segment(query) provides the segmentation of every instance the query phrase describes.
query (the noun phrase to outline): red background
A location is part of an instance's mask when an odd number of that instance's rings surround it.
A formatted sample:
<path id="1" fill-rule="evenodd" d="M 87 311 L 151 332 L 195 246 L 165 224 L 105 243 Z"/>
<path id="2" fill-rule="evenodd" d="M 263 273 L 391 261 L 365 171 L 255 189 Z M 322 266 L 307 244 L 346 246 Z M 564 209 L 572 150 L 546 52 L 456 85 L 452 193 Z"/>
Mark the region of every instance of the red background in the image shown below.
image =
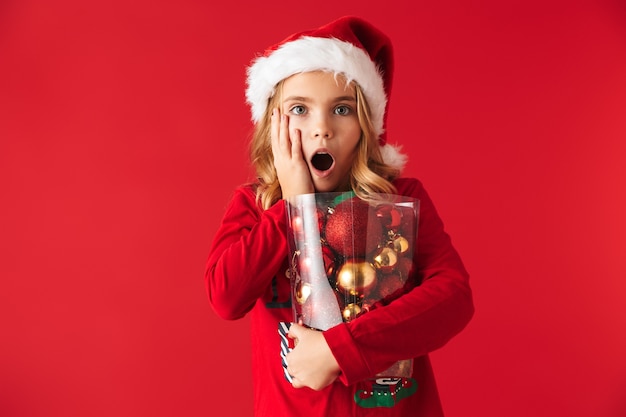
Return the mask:
<path id="1" fill-rule="evenodd" d="M 477 312 L 468 329 L 432 356 L 445 409 L 449 417 L 625 416 L 626 400 L 626 5 L 617 1 L 399 1 L 383 5 L 354 0 L 307 2 L 110 1 L 106 2 L 6 0 L 0 4 L 0 416 L 163 416 L 252 415 L 248 321 L 224 322 L 212 313 L 201 280 L 208 248 L 232 189 L 248 178 L 246 144 L 251 125 L 244 101 L 245 67 L 256 52 L 295 31 L 320 25 L 343 14 L 360 14 L 388 33 L 396 46 L 397 67 L 388 128 L 390 141 L 401 143 L 412 158 L 405 174 L 423 179 L 472 275 Z"/>

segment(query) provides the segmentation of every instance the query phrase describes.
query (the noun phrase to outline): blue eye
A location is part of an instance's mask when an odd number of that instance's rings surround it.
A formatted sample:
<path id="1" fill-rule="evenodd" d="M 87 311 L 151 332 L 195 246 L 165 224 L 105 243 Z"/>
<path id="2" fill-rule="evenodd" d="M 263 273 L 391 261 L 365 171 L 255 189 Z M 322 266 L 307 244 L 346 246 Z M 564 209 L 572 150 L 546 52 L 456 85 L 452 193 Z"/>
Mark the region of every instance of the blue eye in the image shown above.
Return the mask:
<path id="1" fill-rule="evenodd" d="M 347 115 L 351 113 L 351 108 L 348 106 L 344 105 L 340 105 L 335 108 L 335 114 L 340 115 Z"/>
<path id="2" fill-rule="evenodd" d="M 305 113 L 306 111 L 305 107 L 300 105 L 296 105 L 298 106 L 293 106 L 290 110 L 290 112 L 296 115 L 301 115 Z"/>

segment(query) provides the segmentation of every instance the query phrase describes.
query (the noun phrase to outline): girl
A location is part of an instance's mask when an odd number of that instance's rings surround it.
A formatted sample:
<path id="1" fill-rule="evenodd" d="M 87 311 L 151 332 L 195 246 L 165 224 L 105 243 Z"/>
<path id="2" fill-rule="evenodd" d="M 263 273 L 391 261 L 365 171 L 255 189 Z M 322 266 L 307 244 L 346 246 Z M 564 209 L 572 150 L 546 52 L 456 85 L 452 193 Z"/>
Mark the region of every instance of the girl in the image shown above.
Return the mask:
<path id="1" fill-rule="evenodd" d="M 415 416 L 434 417 L 443 415 L 427 353 L 440 347 L 466 326 L 474 311 L 467 273 L 426 192 L 418 180 L 399 177 L 407 157 L 387 142 L 383 131 L 393 69 L 391 44 L 386 36 L 367 22 L 355 17 L 344 17 L 317 29 L 292 35 L 257 58 L 248 69 L 246 96 L 256 125 L 251 147 L 251 158 L 258 175 L 256 182 L 237 189 L 213 241 L 208 260 L 205 277 L 209 299 L 216 313 L 226 319 L 238 319 L 250 312 L 253 346 L 254 405 L 256 416 Z M 287 275 L 288 264 L 286 198 L 300 194 L 351 190 L 363 200 L 376 193 L 400 194 L 420 200 L 418 234 L 409 286 L 404 294 L 386 306 L 371 311 L 348 323 L 342 323 L 323 332 L 292 324 L 287 336 L 298 343 L 286 357 L 289 378 L 285 378 L 280 359 L 281 343 L 280 326 L 293 320 L 290 282 Z M 414 357 L 412 378 L 376 379 L 375 375 L 395 362 Z"/>

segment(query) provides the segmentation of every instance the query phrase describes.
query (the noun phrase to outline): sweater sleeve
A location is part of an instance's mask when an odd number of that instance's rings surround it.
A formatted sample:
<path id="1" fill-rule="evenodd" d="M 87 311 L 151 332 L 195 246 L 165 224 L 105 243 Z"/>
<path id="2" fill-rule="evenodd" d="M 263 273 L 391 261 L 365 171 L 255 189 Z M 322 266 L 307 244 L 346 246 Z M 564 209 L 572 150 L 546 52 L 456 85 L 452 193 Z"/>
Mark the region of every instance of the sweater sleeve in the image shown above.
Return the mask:
<path id="1" fill-rule="evenodd" d="M 419 285 L 386 306 L 375 309 L 348 323 L 343 323 L 324 332 L 325 338 L 342 371 L 339 379 L 346 385 L 371 377 L 399 360 L 422 356 L 442 346 L 466 326 L 473 314 L 474 310 L 468 275 L 427 193 L 417 180 L 405 180 L 398 184 L 399 193 L 420 199 L 420 212 L 417 242 L 414 263 Z"/>
<path id="2" fill-rule="evenodd" d="M 258 206 L 251 188 L 241 188 L 236 190 L 213 240 L 205 270 L 205 283 L 209 299 L 214 310 L 220 317 L 231 320 L 241 318 L 251 310 L 255 303 L 271 285 L 271 281 L 287 257 L 287 240 L 286 236 L 287 226 L 285 203 L 281 200 L 263 212 Z"/>

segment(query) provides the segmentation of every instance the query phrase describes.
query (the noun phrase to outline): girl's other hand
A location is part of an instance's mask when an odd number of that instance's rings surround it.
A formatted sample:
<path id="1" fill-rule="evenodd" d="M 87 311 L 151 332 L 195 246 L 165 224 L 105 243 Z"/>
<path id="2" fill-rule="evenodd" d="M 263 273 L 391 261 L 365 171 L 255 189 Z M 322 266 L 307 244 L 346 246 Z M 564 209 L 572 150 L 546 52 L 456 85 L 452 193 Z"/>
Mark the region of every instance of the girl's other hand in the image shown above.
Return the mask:
<path id="1" fill-rule="evenodd" d="M 296 195 L 301 194 L 313 193 L 315 191 L 308 166 L 302 154 L 301 139 L 301 132 L 296 129 L 290 133 L 288 116 L 280 113 L 278 109 L 274 109 L 271 118 L 271 142 L 275 168 L 277 172 L 278 179 L 281 187 L 283 199 Z"/>
<path id="2" fill-rule="evenodd" d="M 326 342 L 322 332 L 310 329 L 295 323 L 291 325 L 288 336 L 296 341 L 296 347 L 287 355 L 286 360 L 288 366 L 287 370 L 293 378 L 292 384 L 294 388 L 308 387 L 316 391 L 324 388 L 334 382 L 340 373 L 340 369 L 338 364 Z"/>

